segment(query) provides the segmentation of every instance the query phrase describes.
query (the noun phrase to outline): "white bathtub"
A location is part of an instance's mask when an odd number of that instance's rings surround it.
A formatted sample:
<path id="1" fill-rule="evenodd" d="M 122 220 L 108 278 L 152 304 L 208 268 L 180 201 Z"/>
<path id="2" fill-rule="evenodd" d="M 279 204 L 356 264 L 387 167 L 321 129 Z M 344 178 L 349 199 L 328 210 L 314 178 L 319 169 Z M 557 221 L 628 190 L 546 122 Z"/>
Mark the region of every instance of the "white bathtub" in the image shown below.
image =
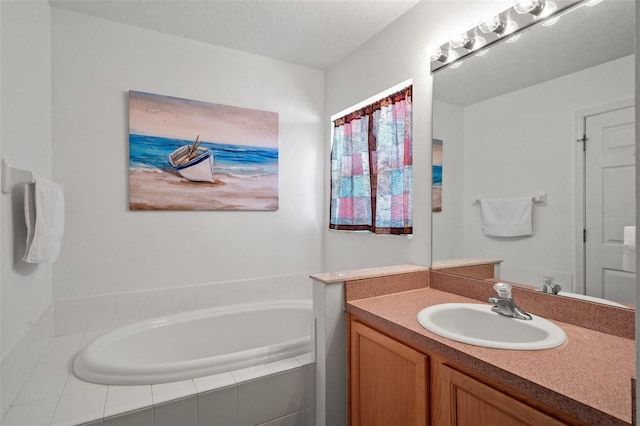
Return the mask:
<path id="1" fill-rule="evenodd" d="M 144 321 L 114 330 L 96 339 L 78 353 L 73 366 L 74 373 L 83 380 L 106 385 L 136 385 L 155 384 L 183 380 L 210 375 L 275 361 L 309 352 L 311 348 L 312 303 L 308 300 L 295 300 L 246 304 L 192 311 Z"/>

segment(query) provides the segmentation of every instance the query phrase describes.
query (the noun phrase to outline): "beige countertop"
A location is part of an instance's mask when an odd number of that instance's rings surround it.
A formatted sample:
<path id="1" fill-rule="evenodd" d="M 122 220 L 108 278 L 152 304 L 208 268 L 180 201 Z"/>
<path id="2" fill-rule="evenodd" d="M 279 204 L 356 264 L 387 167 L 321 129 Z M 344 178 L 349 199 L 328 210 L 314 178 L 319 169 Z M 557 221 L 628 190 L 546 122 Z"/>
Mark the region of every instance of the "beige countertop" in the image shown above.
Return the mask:
<path id="1" fill-rule="evenodd" d="M 315 280 L 327 284 L 350 281 L 351 280 L 359 280 L 369 278 L 374 278 L 388 276 L 394 276 L 400 274 L 418 272 L 428 272 L 429 268 L 424 266 L 409 264 L 404 264 L 402 265 L 395 265 L 383 267 L 370 268 L 357 270 L 353 270 L 338 272 L 333 272 L 314 274 L 309 277 Z"/>
<path id="2" fill-rule="evenodd" d="M 476 300 L 431 288 L 419 289 L 346 302 L 346 310 L 390 333 L 479 373 L 588 424 L 630 424 L 632 420 L 631 378 L 635 376 L 635 341 L 557 321 L 553 321 L 563 329 L 568 337 L 567 343 L 557 348 L 537 351 L 525 351 L 490 349 L 457 342 L 439 336 L 421 327 L 415 319 L 419 311 L 428 306 L 450 302 L 481 303 Z"/>
<path id="3" fill-rule="evenodd" d="M 492 258 L 470 258 L 466 259 L 456 259 L 433 261 L 430 269 L 434 270 L 472 266 L 491 264 L 498 264 L 502 263 L 502 259 Z"/>

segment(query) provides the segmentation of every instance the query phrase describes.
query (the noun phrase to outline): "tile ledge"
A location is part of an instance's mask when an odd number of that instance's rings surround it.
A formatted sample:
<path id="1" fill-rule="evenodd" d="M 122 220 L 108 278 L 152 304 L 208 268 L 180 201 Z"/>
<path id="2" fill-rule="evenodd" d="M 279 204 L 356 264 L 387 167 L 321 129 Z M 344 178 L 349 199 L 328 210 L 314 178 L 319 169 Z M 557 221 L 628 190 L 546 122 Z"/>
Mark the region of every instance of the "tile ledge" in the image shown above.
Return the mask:
<path id="1" fill-rule="evenodd" d="M 498 264 L 502 263 L 503 259 L 483 258 L 471 258 L 467 259 L 455 259 L 439 261 L 433 261 L 431 268 L 432 270 L 436 270 L 452 268 L 481 265 L 490 264 Z"/>
<path id="2" fill-rule="evenodd" d="M 404 264 L 402 265 L 398 265 L 382 267 L 367 268 L 363 269 L 338 272 L 333 272 L 309 275 L 313 280 L 327 284 L 364 279 L 372 278 L 416 272 L 424 271 L 428 271 L 430 267 L 412 264 Z"/>

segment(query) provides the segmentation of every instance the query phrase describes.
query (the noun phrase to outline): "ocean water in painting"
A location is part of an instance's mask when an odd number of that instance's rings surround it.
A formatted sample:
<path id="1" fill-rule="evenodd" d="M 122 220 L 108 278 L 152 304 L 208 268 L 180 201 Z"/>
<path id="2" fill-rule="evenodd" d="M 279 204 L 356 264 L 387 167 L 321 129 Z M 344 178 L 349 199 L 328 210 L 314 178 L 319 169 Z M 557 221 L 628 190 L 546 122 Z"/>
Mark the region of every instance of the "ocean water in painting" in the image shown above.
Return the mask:
<path id="1" fill-rule="evenodd" d="M 214 173 L 241 176 L 264 176 L 278 173 L 278 150 L 274 148 L 268 148 L 207 142 L 202 142 L 199 146 L 211 149 L 214 155 Z M 169 155 L 174 151 L 184 145 L 192 145 L 193 141 L 183 140 L 136 134 L 129 134 L 130 168 L 135 169 L 167 172 L 173 170 L 169 160 Z"/>
<path id="2" fill-rule="evenodd" d="M 432 171 L 433 179 L 433 186 L 442 186 L 442 165 L 436 165 L 434 164 L 432 168 L 433 172 Z"/>

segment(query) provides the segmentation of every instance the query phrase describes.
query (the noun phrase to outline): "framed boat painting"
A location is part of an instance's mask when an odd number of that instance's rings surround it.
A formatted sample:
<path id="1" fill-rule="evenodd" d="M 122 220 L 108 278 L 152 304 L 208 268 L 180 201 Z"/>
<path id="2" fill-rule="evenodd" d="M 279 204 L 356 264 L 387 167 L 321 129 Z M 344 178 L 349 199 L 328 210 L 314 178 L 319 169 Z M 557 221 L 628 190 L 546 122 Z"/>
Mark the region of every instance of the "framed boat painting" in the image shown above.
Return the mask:
<path id="1" fill-rule="evenodd" d="M 129 90 L 129 210 L 235 210 L 272 211 L 278 209 L 278 113 L 184 99 Z"/>
<path id="2" fill-rule="evenodd" d="M 442 212 L 442 173 L 443 151 L 443 140 L 433 139 L 432 142 L 432 212 Z"/>

